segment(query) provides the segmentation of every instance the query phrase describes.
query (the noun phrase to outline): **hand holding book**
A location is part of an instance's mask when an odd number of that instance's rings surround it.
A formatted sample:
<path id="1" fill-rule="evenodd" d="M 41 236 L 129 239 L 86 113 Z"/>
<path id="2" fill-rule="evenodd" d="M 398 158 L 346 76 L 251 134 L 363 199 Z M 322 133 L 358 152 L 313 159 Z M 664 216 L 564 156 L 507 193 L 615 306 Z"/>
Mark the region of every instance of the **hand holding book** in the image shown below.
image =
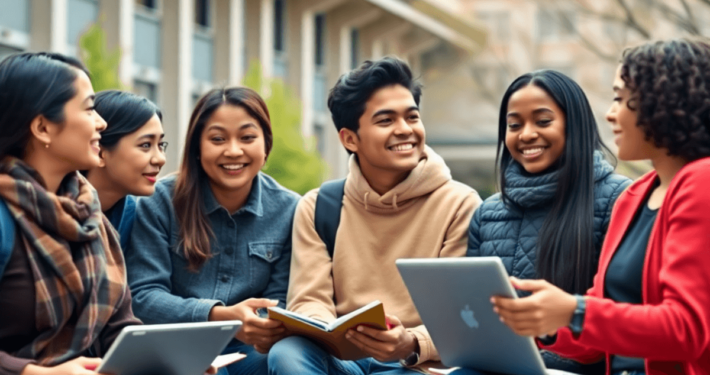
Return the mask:
<path id="1" fill-rule="evenodd" d="M 389 329 L 385 331 L 375 329 L 362 325 L 348 331 L 345 337 L 362 351 L 377 360 L 383 362 L 387 362 L 394 361 L 406 358 L 411 353 L 418 352 L 418 342 L 415 336 L 410 332 L 406 331 L 400 320 L 395 316 L 391 315 L 387 315 L 387 325 Z"/>

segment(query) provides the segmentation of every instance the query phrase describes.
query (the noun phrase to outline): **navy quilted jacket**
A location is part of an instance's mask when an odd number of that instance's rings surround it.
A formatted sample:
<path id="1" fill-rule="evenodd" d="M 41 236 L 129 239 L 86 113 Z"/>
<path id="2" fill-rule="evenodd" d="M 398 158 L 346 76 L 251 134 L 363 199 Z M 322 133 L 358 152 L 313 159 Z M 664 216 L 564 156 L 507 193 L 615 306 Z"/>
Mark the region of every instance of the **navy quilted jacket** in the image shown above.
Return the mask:
<path id="1" fill-rule="evenodd" d="M 475 212 L 469 228 L 469 238 L 467 256 L 497 256 L 501 258 L 509 274 L 521 279 L 536 279 L 535 263 L 537 252 L 537 236 L 549 210 L 550 203 L 554 198 L 557 180 L 557 171 L 539 176 L 524 176 L 522 166 L 514 161 L 506 171 L 507 191 L 512 201 L 521 206 L 522 210 L 506 207 L 499 192 L 485 200 Z M 604 158 L 602 152 L 596 151 L 594 157 L 595 161 L 594 214 L 594 238 L 597 260 L 606 233 L 613 205 L 620 194 L 631 182 L 629 178 L 613 173 L 613 168 Z"/>
<path id="2" fill-rule="evenodd" d="M 537 252 L 537 236 L 549 210 L 550 204 L 555 195 L 557 184 L 557 171 L 539 176 L 525 176 L 521 164 L 513 161 L 506 171 L 507 192 L 512 201 L 519 205 L 522 209 L 511 209 L 504 204 L 499 193 L 487 198 L 475 212 L 469 228 L 469 238 L 467 256 L 499 256 L 510 275 L 522 279 L 536 279 L 535 263 Z M 613 173 L 613 168 L 604 158 L 602 152 L 596 151 L 594 157 L 595 186 L 594 191 L 594 238 L 597 262 L 609 222 L 613 205 L 621 193 L 631 182 L 629 178 Z M 547 368 L 562 370 L 580 374 L 603 374 L 605 370 L 604 362 L 588 365 L 583 365 L 550 352 L 542 351 L 542 358 Z"/>

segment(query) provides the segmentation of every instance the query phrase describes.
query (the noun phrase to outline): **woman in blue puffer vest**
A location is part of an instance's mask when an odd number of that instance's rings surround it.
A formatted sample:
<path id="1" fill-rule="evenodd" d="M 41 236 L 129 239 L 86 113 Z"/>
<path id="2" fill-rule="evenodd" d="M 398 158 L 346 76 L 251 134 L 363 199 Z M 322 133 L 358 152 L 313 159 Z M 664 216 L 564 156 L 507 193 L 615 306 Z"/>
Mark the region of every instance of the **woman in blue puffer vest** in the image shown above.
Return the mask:
<path id="1" fill-rule="evenodd" d="M 501 258 L 509 274 L 520 279 L 543 278 L 571 293 L 583 294 L 592 284 L 592 279 L 596 272 L 602 243 L 606 233 L 613 205 L 619 195 L 632 182 L 627 178 L 613 173 L 614 167 L 605 160 L 603 149 L 608 151 L 600 138 L 594 116 L 584 92 L 573 80 L 559 72 L 551 70 L 540 70 L 520 76 L 508 88 L 503 98 L 500 111 L 497 168 L 500 192 L 486 199 L 475 212 L 470 225 L 467 256 L 497 256 Z M 546 367 L 584 374 L 604 374 L 604 363 L 583 365 L 549 352 L 542 352 Z"/>

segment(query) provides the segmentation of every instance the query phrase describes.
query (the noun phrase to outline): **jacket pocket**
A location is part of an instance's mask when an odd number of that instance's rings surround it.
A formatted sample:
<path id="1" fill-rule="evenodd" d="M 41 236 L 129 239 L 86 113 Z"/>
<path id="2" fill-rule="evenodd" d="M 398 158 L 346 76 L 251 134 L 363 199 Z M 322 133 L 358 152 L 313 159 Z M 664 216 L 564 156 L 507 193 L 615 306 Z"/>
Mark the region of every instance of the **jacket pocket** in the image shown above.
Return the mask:
<path id="1" fill-rule="evenodd" d="M 281 256 L 281 252 L 283 245 L 277 242 L 250 242 L 248 246 L 249 248 L 249 257 L 256 257 L 268 263 L 273 263 L 278 260 Z"/>

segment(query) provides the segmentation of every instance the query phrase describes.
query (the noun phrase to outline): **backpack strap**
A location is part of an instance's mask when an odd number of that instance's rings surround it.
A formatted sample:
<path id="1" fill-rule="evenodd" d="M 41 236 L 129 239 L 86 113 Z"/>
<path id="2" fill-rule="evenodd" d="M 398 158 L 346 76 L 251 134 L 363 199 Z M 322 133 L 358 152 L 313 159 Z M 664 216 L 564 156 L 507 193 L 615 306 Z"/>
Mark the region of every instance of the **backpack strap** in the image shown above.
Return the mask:
<path id="1" fill-rule="evenodd" d="M 4 200 L 0 198 L 0 280 L 2 277 L 3 273 L 12 253 L 15 239 L 15 221 L 10 212 Z"/>
<path id="2" fill-rule="evenodd" d="M 326 182 L 322 184 L 318 193 L 316 201 L 314 222 L 316 231 L 321 239 L 324 243 L 331 258 L 333 257 L 336 234 L 340 221 L 344 193 L 345 179 L 339 179 Z"/>

